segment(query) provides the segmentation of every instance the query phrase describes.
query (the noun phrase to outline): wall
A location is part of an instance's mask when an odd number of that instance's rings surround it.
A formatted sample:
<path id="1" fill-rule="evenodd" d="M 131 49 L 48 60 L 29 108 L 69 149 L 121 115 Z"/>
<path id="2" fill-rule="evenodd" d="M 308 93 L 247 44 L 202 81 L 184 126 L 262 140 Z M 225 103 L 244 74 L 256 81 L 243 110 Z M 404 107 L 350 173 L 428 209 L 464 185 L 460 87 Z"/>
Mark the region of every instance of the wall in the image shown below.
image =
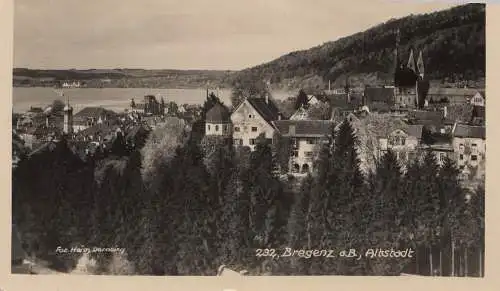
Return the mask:
<path id="1" fill-rule="evenodd" d="M 219 136 L 227 136 L 231 134 L 231 129 L 232 125 L 229 123 L 206 123 L 206 135 Z"/>
<path id="2" fill-rule="evenodd" d="M 462 138 L 454 137 L 453 140 L 453 146 L 455 155 L 455 159 L 457 166 L 462 167 L 468 166 L 466 167 L 472 170 L 470 179 L 481 179 L 484 174 L 485 170 L 485 155 L 486 141 L 482 139 L 478 138 Z M 472 160 L 472 156 L 477 156 L 477 160 Z M 474 148 L 473 144 L 477 144 Z"/>
<path id="3" fill-rule="evenodd" d="M 292 150 L 292 156 L 290 159 L 290 164 L 289 171 L 292 172 L 295 164 L 299 165 L 300 172 L 302 172 L 304 164 L 307 164 L 309 171 L 313 169 L 313 164 L 316 157 L 319 151 L 320 142 L 321 138 L 308 138 L 302 137 L 300 138 L 295 138 L 296 150 Z M 292 149 L 294 142 L 292 140 Z M 296 154 L 296 156 L 293 155 L 294 151 Z M 312 143 L 308 142 L 312 140 Z"/>
<path id="4" fill-rule="evenodd" d="M 252 139 L 257 139 L 260 134 L 264 133 L 265 137 L 269 139 L 273 139 L 274 135 L 275 129 L 262 118 L 253 108 L 246 100 L 236 111 L 232 113 L 231 117 L 231 121 L 233 125 L 232 131 L 233 133 L 233 140 L 242 140 L 241 146 L 249 146 L 253 150 L 255 146 L 249 142 Z M 252 127 L 256 127 L 258 129 L 256 131 L 252 131 Z M 239 127 L 239 130 L 235 129 Z"/>

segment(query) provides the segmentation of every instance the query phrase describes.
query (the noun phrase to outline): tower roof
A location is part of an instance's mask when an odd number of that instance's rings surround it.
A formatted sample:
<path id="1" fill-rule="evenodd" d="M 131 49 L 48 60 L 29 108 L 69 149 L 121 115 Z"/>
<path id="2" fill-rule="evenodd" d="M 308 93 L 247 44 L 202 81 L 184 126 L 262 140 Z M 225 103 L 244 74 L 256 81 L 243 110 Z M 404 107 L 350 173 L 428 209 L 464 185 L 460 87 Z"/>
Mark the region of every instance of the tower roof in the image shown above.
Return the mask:
<path id="1" fill-rule="evenodd" d="M 215 123 L 225 123 L 230 121 L 230 113 L 228 109 L 224 106 L 218 103 L 217 102 L 206 114 L 206 122 Z"/>

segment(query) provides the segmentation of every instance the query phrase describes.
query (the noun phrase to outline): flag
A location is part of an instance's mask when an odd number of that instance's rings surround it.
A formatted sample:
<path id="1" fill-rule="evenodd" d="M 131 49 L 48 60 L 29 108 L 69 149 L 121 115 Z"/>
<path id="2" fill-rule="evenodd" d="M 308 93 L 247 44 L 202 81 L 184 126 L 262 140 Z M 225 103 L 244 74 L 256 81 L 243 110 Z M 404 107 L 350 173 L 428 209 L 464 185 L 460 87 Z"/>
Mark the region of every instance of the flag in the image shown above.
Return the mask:
<path id="1" fill-rule="evenodd" d="M 409 58 L 408 62 L 407 67 L 413 71 L 414 72 L 416 72 L 415 63 L 413 53 L 413 49 L 412 51 L 411 49 Z"/>
<path id="2" fill-rule="evenodd" d="M 417 66 L 419 74 L 422 76 L 424 75 L 424 64 L 422 55 L 422 51 L 420 51 L 419 56 L 417 62 Z"/>

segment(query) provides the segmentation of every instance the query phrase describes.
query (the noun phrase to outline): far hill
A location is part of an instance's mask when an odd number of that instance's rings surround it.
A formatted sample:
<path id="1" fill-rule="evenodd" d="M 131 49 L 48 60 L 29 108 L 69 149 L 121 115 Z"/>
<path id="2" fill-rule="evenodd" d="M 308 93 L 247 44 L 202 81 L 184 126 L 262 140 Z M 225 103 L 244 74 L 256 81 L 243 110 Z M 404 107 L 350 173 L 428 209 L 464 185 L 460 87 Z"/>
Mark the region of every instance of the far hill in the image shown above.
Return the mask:
<path id="1" fill-rule="evenodd" d="M 388 84 L 393 80 L 396 31 L 400 30 L 399 54 L 403 61 L 408 60 L 410 49 L 422 51 L 427 78 L 438 82 L 479 81 L 483 82 L 485 75 L 485 4 L 468 4 L 441 11 L 418 15 L 412 15 L 398 19 L 393 19 L 364 31 L 305 50 L 292 52 L 270 62 L 251 68 L 243 70 L 236 74 L 235 80 L 244 83 L 249 80 L 257 80 L 270 79 L 274 87 L 285 89 L 307 88 L 312 89 L 325 89 L 328 85 L 328 79 L 336 86 L 342 86 L 348 75 L 351 83 L 367 84 Z"/>
<path id="2" fill-rule="evenodd" d="M 50 86 L 61 83 L 68 80 L 77 80 L 82 81 L 89 87 L 120 87 L 125 88 L 129 87 L 182 88 L 197 88 L 209 86 L 216 87 L 225 87 L 229 86 L 229 77 L 234 72 L 219 70 L 166 70 L 124 69 L 97 69 L 79 70 L 75 69 L 65 70 L 49 70 L 18 68 L 13 69 L 14 86 Z"/>

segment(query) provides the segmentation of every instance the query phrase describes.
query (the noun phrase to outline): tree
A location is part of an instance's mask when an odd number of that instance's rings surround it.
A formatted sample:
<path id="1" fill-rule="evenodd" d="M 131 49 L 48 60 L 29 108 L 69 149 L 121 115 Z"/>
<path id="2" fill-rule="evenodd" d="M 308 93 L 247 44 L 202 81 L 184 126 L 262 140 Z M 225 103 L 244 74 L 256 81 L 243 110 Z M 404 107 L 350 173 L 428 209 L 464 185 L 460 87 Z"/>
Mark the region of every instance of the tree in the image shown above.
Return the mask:
<path id="1" fill-rule="evenodd" d="M 381 159 L 377 164 L 375 172 L 370 175 L 369 180 L 368 192 L 366 198 L 369 202 L 365 204 L 364 220 L 368 238 L 367 244 L 373 247 L 378 247 L 386 249 L 400 247 L 405 244 L 403 239 L 406 235 L 402 226 L 402 218 L 404 206 L 406 199 L 402 192 L 402 183 L 401 168 L 394 153 L 389 150 Z M 398 258 L 396 259 L 379 261 L 367 259 L 369 264 L 369 273 L 375 275 L 399 275 L 408 261 Z"/>
<path id="2" fill-rule="evenodd" d="M 298 94 L 296 98 L 294 109 L 297 110 L 302 107 L 308 108 L 308 97 L 306 93 L 301 89 Z"/>
<path id="3" fill-rule="evenodd" d="M 65 108 L 65 103 L 62 101 L 58 99 L 56 100 L 54 100 L 51 105 L 52 111 L 54 113 L 58 113 L 63 112 L 64 106 Z"/>

